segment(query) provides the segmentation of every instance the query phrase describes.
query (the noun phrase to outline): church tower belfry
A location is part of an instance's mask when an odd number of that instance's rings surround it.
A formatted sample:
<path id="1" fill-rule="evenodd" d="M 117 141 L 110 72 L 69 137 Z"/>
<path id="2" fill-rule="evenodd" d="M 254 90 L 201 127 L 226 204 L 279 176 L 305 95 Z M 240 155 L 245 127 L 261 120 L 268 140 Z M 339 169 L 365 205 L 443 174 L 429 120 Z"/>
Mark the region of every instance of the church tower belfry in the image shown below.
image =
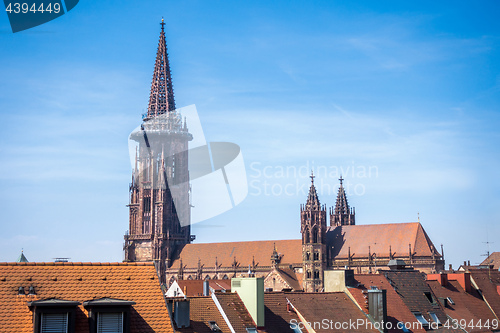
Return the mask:
<path id="1" fill-rule="evenodd" d="M 314 175 L 311 173 L 311 184 L 307 200 L 305 205 L 301 205 L 301 226 L 302 242 L 303 270 L 304 274 L 303 285 L 305 292 L 317 292 L 323 290 L 323 273 L 326 267 L 326 232 L 327 228 L 326 221 L 326 207 L 321 205 L 314 184 Z"/>
<path id="2" fill-rule="evenodd" d="M 154 261 L 161 283 L 165 283 L 165 270 L 170 267 L 176 253 L 186 244 L 190 243 L 195 237 L 191 235 L 190 221 L 188 154 L 188 141 L 192 140 L 192 136 L 188 131 L 186 122 L 175 108 L 175 103 L 164 29 L 165 24 L 162 18 L 161 29 L 151 87 L 147 114 L 143 115 L 143 121 L 139 129 L 130 134 L 130 140 L 136 141 L 135 165 L 130 186 L 129 211 L 129 229 L 124 238 L 125 261 L 135 262 Z"/>
<path id="3" fill-rule="evenodd" d="M 351 225 L 355 225 L 355 208 L 350 208 L 348 202 L 347 198 L 343 184 L 344 178 L 343 180 L 342 175 L 339 180 L 340 181 L 340 185 L 337 196 L 336 203 L 335 207 L 330 208 L 330 225 L 332 226 Z"/>

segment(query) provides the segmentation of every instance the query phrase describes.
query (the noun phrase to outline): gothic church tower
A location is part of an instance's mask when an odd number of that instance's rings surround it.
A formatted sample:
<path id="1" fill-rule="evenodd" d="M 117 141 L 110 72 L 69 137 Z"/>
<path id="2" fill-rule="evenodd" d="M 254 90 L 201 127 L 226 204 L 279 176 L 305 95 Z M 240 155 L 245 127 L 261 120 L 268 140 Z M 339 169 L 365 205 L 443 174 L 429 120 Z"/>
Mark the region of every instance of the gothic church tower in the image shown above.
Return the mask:
<path id="1" fill-rule="evenodd" d="M 161 29 L 154 70 L 147 114 L 143 116 L 141 129 L 132 133 L 130 138 L 137 142 L 137 147 L 135 162 L 130 189 L 129 216 L 129 230 L 125 237 L 125 260 L 130 262 L 153 261 L 160 277 L 160 282 L 165 283 L 165 270 L 170 267 L 174 256 L 184 245 L 190 243 L 194 238 L 190 232 L 189 174 L 188 173 L 188 141 L 192 140 L 192 136 L 188 131 L 186 121 L 182 121 L 181 115 L 176 111 L 164 29 L 164 23 L 162 19 Z"/>
<path id="2" fill-rule="evenodd" d="M 311 174 L 311 185 L 307 201 L 305 205 L 301 205 L 301 226 L 302 240 L 303 270 L 304 274 L 303 285 L 305 292 L 315 292 L 322 291 L 323 287 L 323 273 L 325 269 L 326 259 L 326 232 L 327 228 L 326 221 L 326 207 L 320 205 L 314 182 L 314 176 Z"/>

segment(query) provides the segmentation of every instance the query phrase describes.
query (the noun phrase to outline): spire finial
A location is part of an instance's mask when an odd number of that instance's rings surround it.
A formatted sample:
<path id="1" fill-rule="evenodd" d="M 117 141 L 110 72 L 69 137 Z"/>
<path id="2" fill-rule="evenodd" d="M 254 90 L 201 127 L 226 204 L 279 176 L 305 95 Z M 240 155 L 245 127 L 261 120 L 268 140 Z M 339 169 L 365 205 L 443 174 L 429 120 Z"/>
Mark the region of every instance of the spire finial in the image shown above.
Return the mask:
<path id="1" fill-rule="evenodd" d="M 417 212 L 418 220 L 419 223 L 420 221 L 420 219 L 419 212 Z"/>
<path id="2" fill-rule="evenodd" d="M 176 110 L 175 105 L 173 88 L 167 49 L 164 29 L 165 23 L 162 17 L 161 28 L 161 32 L 159 38 L 158 46 L 150 93 L 147 115 L 143 120 L 147 120 L 155 117 Z"/>
<path id="3" fill-rule="evenodd" d="M 341 174 L 339 179 L 340 183 L 340 186 L 344 185 L 343 184 L 343 180 L 344 180 Z"/>
<path id="4" fill-rule="evenodd" d="M 311 183 L 314 183 L 314 179 L 315 177 L 313 171 L 314 170 L 311 170 L 311 174 L 310 179 L 311 177 Z"/>

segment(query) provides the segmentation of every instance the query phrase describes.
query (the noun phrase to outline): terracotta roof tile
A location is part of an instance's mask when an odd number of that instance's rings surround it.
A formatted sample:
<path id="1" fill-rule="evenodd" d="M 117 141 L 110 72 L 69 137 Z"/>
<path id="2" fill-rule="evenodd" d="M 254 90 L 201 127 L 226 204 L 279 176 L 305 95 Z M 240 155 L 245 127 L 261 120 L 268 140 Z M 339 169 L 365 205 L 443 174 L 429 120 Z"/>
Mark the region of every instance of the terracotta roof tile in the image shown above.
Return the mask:
<path id="1" fill-rule="evenodd" d="M 389 257 L 389 246 L 396 257 L 401 256 L 408 256 L 409 250 L 409 244 L 411 244 L 413 252 L 416 252 L 415 256 L 432 256 L 431 248 L 433 248 L 435 255 L 440 256 L 419 222 L 414 223 L 396 223 L 384 224 L 362 225 L 350 225 L 334 227 L 329 227 L 327 234 L 327 242 L 334 247 L 333 257 L 340 259 L 348 258 L 349 248 L 353 258 L 357 258 L 368 257 L 369 249 L 372 254 L 376 253 L 377 257 Z"/>
<path id="2" fill-rule="evenodd" d="M 498 270 L 500 269 L 500 252 L 494 252 L 490 254 L 490 256 L 485 259 L 480 265 L 494 265 L 493 269 Z"/>
<path id="3" fill-rule="evenodd" d="M 290 323 L 297 322 L 297 323 L 301 321 L 294 310 L 287 308 L 287 296 L 285 293 L 277 292 L 270 293 L 264 293 L 265 313 L 265 327 L 268 332 L 293 332 L 290 327 Z"/>
<path id="4" fill-rule="evenodd" d="M 317 332 L 350 332 L 354 333 L 367 332 L 378 332 L 378 330 L 373 329 L 364 325 L 352 327 L 350 323 L 355 323 L 359 320 L 365 323 L 369 320 L 361 309 L 343 292 L 335 292 L 331 293 L 285 293 L 285 294 L 294 307 L 304 318 L 308 322 L 312 323 L 313 329 Z M 328 326 L 323 326 L 326 320 Z M 342 327 L 343 324 L 348 326 Z"/>
<path id="5" fill-rule="evenodd" d="M 402 332 L 397 327 L 398 322 L 407 323 L 416 323 L 417 319 L 408 308 L 389 282 L 383 275 L 373 274 L 361 274 L 359 275 L 355 275 L 355 279 L 361 284 L 356 288 L 349 288 L 349 290 L 360 306 L 366 313 L 369 313 L 367 299 L 363 292 L 373 286 L 377 287 L 379 289 L 383 289 L 387 290 L 386 296 L 387 298 L 387 311 L 388 321 L 391 322 L 393 328 L 388 331 L 389 333 Z M 412 325 L 412 332 L 416 333 L 421 332 L 425 332 L 424 328 L 419 329 L 419 325 Z"/>
<path id="6" fill-rule="evenodd" d="M 460 320 L 465 319 L 467 323 L 473 322 L 478 324 L 480 319 L 483 323 L 487 320 L 492 321 L 495 317 L 476 289 L 473 287 L 470 293 L 465 292 L 465 291 L 457 280 L 453 281 L 448 281 L 447 285 L 443 286 L 437 281 L 429 281 L 427 282 L 437 297 L 446 298 L 450 298 L 455 304 L 448 304 L 444 309 L 447 315 L 454 319 Z"/>
<path id="7" fill-rule="evenodd" d="M 182 259 L 182 263 L 189 268 L 197 267 L 199 259 L 205 266 L 215 265 L 216 257 L 218 263 L 224 267 L 231 267 L 235 257 L 241 268 L 252 264 L 253 259 L 260 266 L 271 266 L 271 255 L 275 245 L 278 252 L 283 255 L 282 264 L 302 264 L 302 251 L 301 240 L 277 240 L 275 241 L 259 241 L 237 242 L 208 243 L 190 244 L 185 245 L 177 259 L 173 262 L 172 267 L 175 268 L 179 267 L 179 260 Z"/>
<path id="8" fill-rule="evenodd" d="M 500 272 L 487 269 L 482 269 L 478 270 L 469 270 L 473 281 L 481 291 L 484 298 L 491 308 L 495 314 L 497 318 L 500 318 Z"/>
<path id="9" fill-rule="evenodd" d="M 431 318 L 430 313 L 434 313 L 442 324 L 446 323 L 447 319 L 448 319 L 444 310 L 428 285 L 423 273 L 415 270 L 406 270 L 398 271 L 396 270 L 392 271 L 381 271 L 394 289 L 400 296 L 407 308 L 413 313 L 419 313 L 430 323 L 434 322 Z M 447 332 L 461 332 L 460 330 L 456 330 L 448 329 Z M 442 326 L 440 329 L 444 329 Z"/>
<path id="10" fill-rule="evenodd" d="M 233 327 L 236 333 L 247 333 L 246 328 L 256 328 L 256 325 L 245 306 L 243 302 L 237 293 L 215 293 L 216 296 L 221 306 Z"/>
<path id="11" fill-rule="evenodd" d="M 203 296 L 203 284 L 204 280 L 176 280 L 179 287 L 187 297 L 194 296 Z M 217 291 L 222 291 L 222 289 L 229 291 L 231 290 L 230 279 L 226 280 L 209 280 L 209 286 L 213 289 Z"/>
<path id="12" fill-rule="evenodd" d="M 198 333 L 212 332 L 208 323 L 210 321 L 215 321 L 223 333 L 230 333 L 230 330 L 215 304 L 210 296 L 204 297 L 189 297 L 190 305 L 190 328 L 176 328 L 176 331 L 187 333 L 195 332 Z"/>
<path id="13" fill-rule="evenodd" d="M 131 311 L 131 332 L 172 332 L 170 321 L 153 264 L 95 263 L 0 263 L 0 326 L 3 332 L 24 333 L 33 332 L 32 321 L 32 314 L 27 305 L 27 301 L 51 298 L 82 302 L 105 297 L 128 300 L 136 302 Z M 80 305 L 77 311 L 76 327 L 78 332 L 88 332 L 87 311 Z M 36 296 L 18 295 L 18 287 L 23 286 L 27 292 L 30 285 L 35 286 Z"/>

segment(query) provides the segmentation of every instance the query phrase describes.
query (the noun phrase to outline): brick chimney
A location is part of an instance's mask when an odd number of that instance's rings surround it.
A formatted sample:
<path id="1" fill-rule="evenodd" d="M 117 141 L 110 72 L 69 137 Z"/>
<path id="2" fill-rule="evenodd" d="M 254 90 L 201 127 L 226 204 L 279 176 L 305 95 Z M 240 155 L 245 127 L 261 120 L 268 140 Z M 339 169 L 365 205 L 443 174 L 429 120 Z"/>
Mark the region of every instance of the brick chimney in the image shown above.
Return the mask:
<path id="1" fill-rule="evenodd" d="M 471 280 L 469 272 L 463 272 L 465 273 L 460 273 L 448 274 L 448 280 L 456 280 L 466 292 L 470 293 L 472 290 Z"/>
<path id="2" fill-rule="evenodd" d="M 448 274 L 446 273 L 440 273 L 438 274 L 428 274 L 427 277 L 427 281 L 437 281 L 439 282 L 441 286 L 446 287 L 448 283 Z"/>

